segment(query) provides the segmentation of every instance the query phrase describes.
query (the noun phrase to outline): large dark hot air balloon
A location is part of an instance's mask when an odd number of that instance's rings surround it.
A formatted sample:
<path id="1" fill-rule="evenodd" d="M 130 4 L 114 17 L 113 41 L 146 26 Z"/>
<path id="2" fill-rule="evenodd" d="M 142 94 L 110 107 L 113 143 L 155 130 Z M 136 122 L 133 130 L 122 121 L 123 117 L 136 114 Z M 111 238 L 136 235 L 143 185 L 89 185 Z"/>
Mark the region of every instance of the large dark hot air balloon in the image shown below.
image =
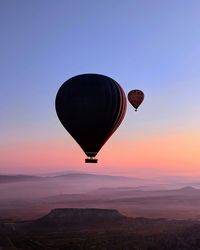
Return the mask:
<path id="1" fill-rule="evenodd" d="M 138 108 L 143 101 L 144 99 L 144 93 L 140 90 L 134 89 L 136 90 L 131 90 L 128 94 L 128 99 L 131 104 L 135 109 L 136 112 Z"/>
<path id="2" fill-rule="evenodd" d="M 71 78 L 62 85 L 58 91 L 56 98 L 56 111 L 60 121 L 65 128 L 80 146 L 88 157 L 85 162 L 97 163 L 97 159 L 94 158 L 105 143 L 118 127 L 123 120 L 126 110 L 126 98 L 123 90 L 117 82 L 111 78 L 100 74 L 82 74 Z"/>

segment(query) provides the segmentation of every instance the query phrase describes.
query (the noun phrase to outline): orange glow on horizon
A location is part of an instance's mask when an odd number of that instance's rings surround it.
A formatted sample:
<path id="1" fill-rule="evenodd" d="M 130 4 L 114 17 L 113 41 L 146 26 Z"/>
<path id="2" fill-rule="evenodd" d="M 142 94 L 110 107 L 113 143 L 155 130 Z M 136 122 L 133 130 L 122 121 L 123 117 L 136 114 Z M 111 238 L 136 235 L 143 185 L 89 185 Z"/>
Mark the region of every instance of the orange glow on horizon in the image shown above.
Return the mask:
<path id="1" fill-rule="evenodd" d="M 102 166 L 106 167 L 108 166 L 115 171 L 119 171 L 123 172 L 132 171 L 136 168 L 158 168 L 162 171 L 174 172 L 181 172 L 200 171 L 200 158 L 199 160 L 200 150 L 199 144 L 200 140 L 200 134 L 194 132 L 191 134 L 177 134 L 152 136 L 141 140 L 137 139 L 135 141 L 125 137 L 122 138 L 118 137 L 106 143 L 97 156 L 98 160 L 98 164 L 90 165 L 90 169 L 97 169 Z M 56 168 L 65 170 L 87 166 L 84 162 L 85 158 L 85 155 L 76 142 L 70 141 L 68 143 L 64 140 L 58 140 L 50 141 L 44 143 L 28 142 L 30 143 L 24 142 L 19 145 L 16 144 L 5 148 L 0 151 L 1 165 L 10 167 L 14 166 L 27 167 L 34 170 L 44 168 L 44 171 L 48 171 Z M 83 169 L 84 172 L 87 169 Z"/>
<path id="2" fill-rule="evenodd" d="M 106 158 L 110 165 L 123 168 L 123 166 L 127 169 L 132 169 L 135 167 L 142 167 L 146 168 L 150 167 L 154 167 L 174 172 L 177 171 L 186 172 L 192 170 L 200 170 L 200 149 L 199 145 L 200 141 L 200 134 L 196 133 L 190 133 L 184 134 L 163 135 L 151 137 L 142 140 L 132 141 L 129 139 L 125 138 L 119 142 L 120 146 L 116 145 L 115 148 L 110 144 L 108 149 L 105 152 L 103 148 L 102 158 Z"/>

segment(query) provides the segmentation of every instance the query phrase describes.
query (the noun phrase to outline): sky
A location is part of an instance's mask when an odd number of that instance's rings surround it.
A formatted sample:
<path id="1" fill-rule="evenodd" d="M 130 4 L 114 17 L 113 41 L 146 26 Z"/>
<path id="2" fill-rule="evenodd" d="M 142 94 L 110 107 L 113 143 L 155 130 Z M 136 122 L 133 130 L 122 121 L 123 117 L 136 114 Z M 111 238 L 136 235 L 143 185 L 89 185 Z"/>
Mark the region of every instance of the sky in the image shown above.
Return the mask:
<path id="1" fill-rule="evenodd" d="M 168 1 L 160 0 L 103 0 L 99 1 L 87 0 L 37 0 L 33 1 L 17 0 L 0 0 L 0 7 L 0 90 L 0 173 L 40 173 L 69 170 L 94 172 L 104 174 L 137 175 L 147 176 L 156 174 L 161 175 L 200 175 L 200 42 L 200 0 L 173 0 Z M 126 94 L 133 89 L 141 89 L 145 94 L 145 99 L 137 113 L 128 102 L 126 115 L 121 125 L 97 155 L 98 164 L 84 164 L 85 155 L 78 145 L 62 126 L 57 117 L 55 110 L 55 96 L 61 84 L 71 77 L 82 73 L 97 73 L 106 75 L 116 80 L 124 90 Z"/>

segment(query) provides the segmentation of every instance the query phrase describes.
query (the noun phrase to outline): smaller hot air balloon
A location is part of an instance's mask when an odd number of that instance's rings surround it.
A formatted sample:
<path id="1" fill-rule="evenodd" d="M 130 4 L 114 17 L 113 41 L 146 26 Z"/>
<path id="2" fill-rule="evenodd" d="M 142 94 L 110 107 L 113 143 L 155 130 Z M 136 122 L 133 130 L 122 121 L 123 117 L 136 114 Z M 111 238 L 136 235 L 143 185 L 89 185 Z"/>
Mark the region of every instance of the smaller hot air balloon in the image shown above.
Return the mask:
<path id="1" fill-rule="evenodd" d="M 128 99 L 131 104 L 135 109 L 136 112 L 138 108 L 143 101 L 144 99 L 144 94 L 141 90 L 135 89 L 136 90 L 131 90 L 128 94 Z"/>

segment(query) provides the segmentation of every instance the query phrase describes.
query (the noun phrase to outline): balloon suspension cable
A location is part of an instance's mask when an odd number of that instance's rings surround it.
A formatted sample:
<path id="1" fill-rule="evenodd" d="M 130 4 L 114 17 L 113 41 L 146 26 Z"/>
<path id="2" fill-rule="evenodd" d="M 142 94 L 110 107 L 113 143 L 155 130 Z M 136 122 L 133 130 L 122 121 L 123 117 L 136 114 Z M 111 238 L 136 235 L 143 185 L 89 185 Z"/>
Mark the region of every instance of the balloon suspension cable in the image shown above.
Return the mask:
<path id="1" fill-rule="evenodd" d="M 97 163 L 98 161 L 98 159 L 91 157 L 85 159 L 85 163 Z"/>

